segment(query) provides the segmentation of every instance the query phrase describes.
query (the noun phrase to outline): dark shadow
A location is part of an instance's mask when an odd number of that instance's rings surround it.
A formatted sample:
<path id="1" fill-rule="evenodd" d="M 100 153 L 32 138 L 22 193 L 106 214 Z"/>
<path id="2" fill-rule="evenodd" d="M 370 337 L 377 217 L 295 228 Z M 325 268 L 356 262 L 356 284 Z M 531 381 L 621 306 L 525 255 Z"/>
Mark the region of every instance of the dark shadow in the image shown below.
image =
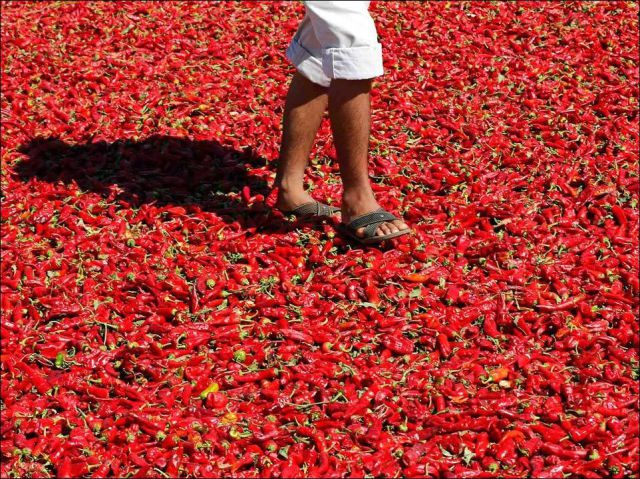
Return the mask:
<path id="1" fill-rule="evenodd" d="M 19 151 L 29 157 L 16 165 L 15 171 L 21 182 L 32 178 L 53 183 L 61 181 L 68 185 L 74 180 L 82 190 L 95 192 L 112 201 L 117 201 L 124 207 L 139 207 L 144 204 L 153 204 L 157 206 L 183 206 L 196 205 L 204 211 L 214 212 L 226 223 L 238 222 L 243 229 L 254 225 L 268 230 L 277 226 L 272 223 L 273 218 L 267 219 L 268 208 L 263 201 L 257 201 L 250 205 L 243 199 L 242 190 L 247 185 L 252 195 L 268 196 L 269 188 L 260 171 L 267 163 L 265 159 L 256 155 L 251 148 L 238 151 L 211 140 L 195 140 L 170 136 L 154 135 L 141 141 L 121 140 L 109 143 L 103 141 L 72 146 L 57 138 L 35 138 L 20 147 Z M 237 197 L 230 197 L 228 193 L 238 193 Z"/>

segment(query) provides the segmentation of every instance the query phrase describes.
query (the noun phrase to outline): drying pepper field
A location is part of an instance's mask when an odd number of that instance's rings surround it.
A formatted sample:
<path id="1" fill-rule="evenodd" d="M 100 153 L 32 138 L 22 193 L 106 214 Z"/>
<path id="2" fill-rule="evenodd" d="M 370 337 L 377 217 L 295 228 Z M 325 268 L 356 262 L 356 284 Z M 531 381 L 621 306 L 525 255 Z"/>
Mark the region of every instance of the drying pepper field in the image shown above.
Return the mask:
<path id="1" fill-rule="evenodd" d="M 2 169 L 1 477 L 442 477 L 622 478 L 639 476 L 638 83 L 638 4 L 634 2 L 374 2 L 371 7 L 383 48 L 386 74 L 374 81 L 370 172 L 380 205 L 403 216 L 416 232 L 383 249 L 362 247 L 342 239 L 332 221 L 309 223 L 269 214 L 285 94 L 293 70 L 283 54 L 304 13 L 302 2 L 49 2 L 2 2 Z M 329 124 L 325 119 L 311 157 L 308 184 L 316 198 L 339 204 L 341 188 Z"/>

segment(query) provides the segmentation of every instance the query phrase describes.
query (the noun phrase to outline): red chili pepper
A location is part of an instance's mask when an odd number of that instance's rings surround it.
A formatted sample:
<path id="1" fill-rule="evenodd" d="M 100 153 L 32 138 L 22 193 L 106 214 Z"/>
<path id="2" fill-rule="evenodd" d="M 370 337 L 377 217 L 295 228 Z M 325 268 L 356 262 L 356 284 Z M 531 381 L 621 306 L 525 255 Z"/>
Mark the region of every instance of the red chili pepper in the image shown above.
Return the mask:
<path id="1" fill-rule="evenodd" d="M 259 381 L 265 379 L 270 379 L 278 375 L 278 368 L 269 368 L 254 373 L 250 373 L 236 376 L 235 380 L 240 383 L 250 383 Z"/>
<path id="2" fill-rule="evenodd" d="M 70 458 L 66 457 L 64 457 L 61 462 L 60 465 L 57 469 L 57 477 L 64 478 L 69 478 L 73 477 L 71 469 L 72 469 L 72 464 Z"/>
<path id="3" fill-rule="evenodd" d="M 404 280 L 414 283 L 424 283 L 430 280 L 430 275 L 426 274 L 415 273 L 411 273 L 404 276 Z"/>
<path id="4" fill-rule="evenodd" d="M 484 332 L 488 335 L 492 337 L 498 337 L 500 334 L 495 321 L 492 314 L 487 314 L 484 319 L 483 326 Z"/>
<path id="5" fill-rule="evenodd" d="M 484 457 L 489 446 L 489 436 L 487 432 L 483 431 L 478 434 L 476 438 L 476 442 L 475 453 L 478 458 L 482 458 Z"/>
<path id="6" fill-rule="evenodd" d="M 445 334 L 438 334 L 437 339 L 438 345 L 441 353 L 444 357 L 448 357 L 451 353 L 451 346 Z"/>
<path id="7" fill-rule="evenodd" d="M 558 427 L 556 426 L 546 426 L 542 424 L 538 423 L 539 424 L 533 424 L 530 426 L 532 430 L 540 434 L 544 440 L 550 443 L 556 444 L 567 437 L 567 433 Z"/>
<path id="8" fill-rule="evenodd" d="M 109 472 L 111 461 L 104 461 L 103 463 L 99 465 L 99 467 L 94 470 L 91 475 L 92 478 L 102 478 L 107 477 L 108 472 Z"/>
<path id="9" fill-rule="evenodd" d="M 168 476 L 173 477 L 178 477 L 179 472 L 181 464 L 181 451 L 176 453 L 172 454 L 168 462 L 166 472 Z M 180 448 L 177 450 L 180 451 Z"/>
<path id="10" fill-rule="evenodd" d="M 561 303 L 555 304 L 537 304 L 536 307 L 539 311 L 547 312 L 562 311 L 571 309 L 577 305 L 585 299 L 587 295 L 580 294 L 567 301 Z"/>
<path id="11" fill-rule="evenodd" d="M 313 337 L 308 334 L 294 329 L 288 328 L 284 328 L 279 330 L 280 333 L 287 338 L 292 340 L 305 342 L 309 343 L 313 343 Z"/>
<path id="12" fill-rule="evenodd" d="M 393 335 L 388 335 L 383 338 L 382 342 L 385 347 L 394 352 L 400 354 L 409 354 L 413 352 L 414 346 L 413 342 L 407 338 L 401 336 Z"/>
<path id="13" fill-rule="evenodd" d="M 367 301 L 377 306 L 380 302 L 380 298 L 379 295 L 378 290 L 371 278 L 367 277 L 365 280 L 365 292 L 367 297 Z"/>
<path id="14" fill-rule="evenodd" d="M 34 385 L 40 394 L 45 394 L 52 388 L 48 381 L 37 373 L 33 368 L 29 367 L 25 362 L 20 361 L 15 364 L 16 368 L 20 369 L 26 376 L 29 382 Z"/>
<path id="15" fill-rule="evenodd" d="M 583 450 L 579 450 L 565 449 L 561 445 L 549 443 L 543 443 L 541 446 L 541 450 L 546 453 L 557 456 L 564 459 L 581 459 L 587 456 L 587 451 Z"/>

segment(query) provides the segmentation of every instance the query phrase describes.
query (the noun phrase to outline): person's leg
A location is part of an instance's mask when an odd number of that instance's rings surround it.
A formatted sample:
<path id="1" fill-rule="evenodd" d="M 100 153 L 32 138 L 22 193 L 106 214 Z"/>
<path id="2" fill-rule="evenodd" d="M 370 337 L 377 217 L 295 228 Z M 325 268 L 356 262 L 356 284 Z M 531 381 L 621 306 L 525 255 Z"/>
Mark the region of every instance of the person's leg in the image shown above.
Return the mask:
<path id="1" fill-rule="evenodd" d="M 312 82 L 296 71 L 293 77 L 287 96 L 283 118 L 283 129 L 281 146 L 276 175 L 275 185 L 279 190 L 275 207 L 284 210 L 290 210 L 302 204 L 314 201 L 304 189 L 304 176 L 310 153 L 325 110 L 328 102 L 327 88 L 323 87 Z"/>
<path id="2" fill-rule="evenodd" d="M 329 89 L 329 112 L 334 141 L 337 153 L 344 190 L 342 201 L 341 215 L 343 223 L 348 223 L 355 217 L 375 211 L 379 206 L 375 199 L 370 183 L 368 172 L 368 152 L 370 128 L 370 96 L 371 80 L 354 80 L 332 79 Z M 407 229 L 407 225 L 402 220 L 396 220 L 383 223 L 377 228 L 376 234 L 380 236 Z M 363 236 L 363 227 L 357 233 Z"/>

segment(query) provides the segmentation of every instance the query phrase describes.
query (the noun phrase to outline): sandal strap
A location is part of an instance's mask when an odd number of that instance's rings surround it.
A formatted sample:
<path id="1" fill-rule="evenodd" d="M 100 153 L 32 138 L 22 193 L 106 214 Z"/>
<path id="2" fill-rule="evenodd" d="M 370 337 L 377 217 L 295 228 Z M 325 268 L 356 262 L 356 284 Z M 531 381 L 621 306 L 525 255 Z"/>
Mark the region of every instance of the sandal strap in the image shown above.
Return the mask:
<path id="1" fill-rule="evenodd" d="M 397 217 L 381 208 L 379 210 L 360 216 L 353 220 L 348 225 L 348 227 L 355 232 L 359 227 L 364 227 L 364 237 L 367 238 L 372 237 L 375 233 L 379 224 L 397 219 Z"/>
<path id="2" fill-rule="evenodd" d="M 374 222 L 376 223 L 371 223 L 364 227 L 363 231 L 364 237 L 365 238 L 369 238 L 374 237 L 379 225 L 385 222 Z"/>
<path id="3" fill-rule="evenodd" d="M 318 214 L 319 206 L 319 202 L 310 202 L 299 206 L 293 209 L 290 213 L 301 216 L 311 214 Z"/>
<path id="4" fill-rule="evenodd" d="M 294 214 L 300 216 L 308 215 L 325 216 L 329 216 L 338 211 L 338 208 L 332 207 L 323 203 L 317 201 L 313 201 L 299 206 L 291 211 L 290 214 Z"/>
<path id="5" fill-rule="evenodd" d="M 337 209 L 326 204 L 318 202 L 318 213 L 316 214 L 323 216 L 330 216 L 337 211 Z"/>

